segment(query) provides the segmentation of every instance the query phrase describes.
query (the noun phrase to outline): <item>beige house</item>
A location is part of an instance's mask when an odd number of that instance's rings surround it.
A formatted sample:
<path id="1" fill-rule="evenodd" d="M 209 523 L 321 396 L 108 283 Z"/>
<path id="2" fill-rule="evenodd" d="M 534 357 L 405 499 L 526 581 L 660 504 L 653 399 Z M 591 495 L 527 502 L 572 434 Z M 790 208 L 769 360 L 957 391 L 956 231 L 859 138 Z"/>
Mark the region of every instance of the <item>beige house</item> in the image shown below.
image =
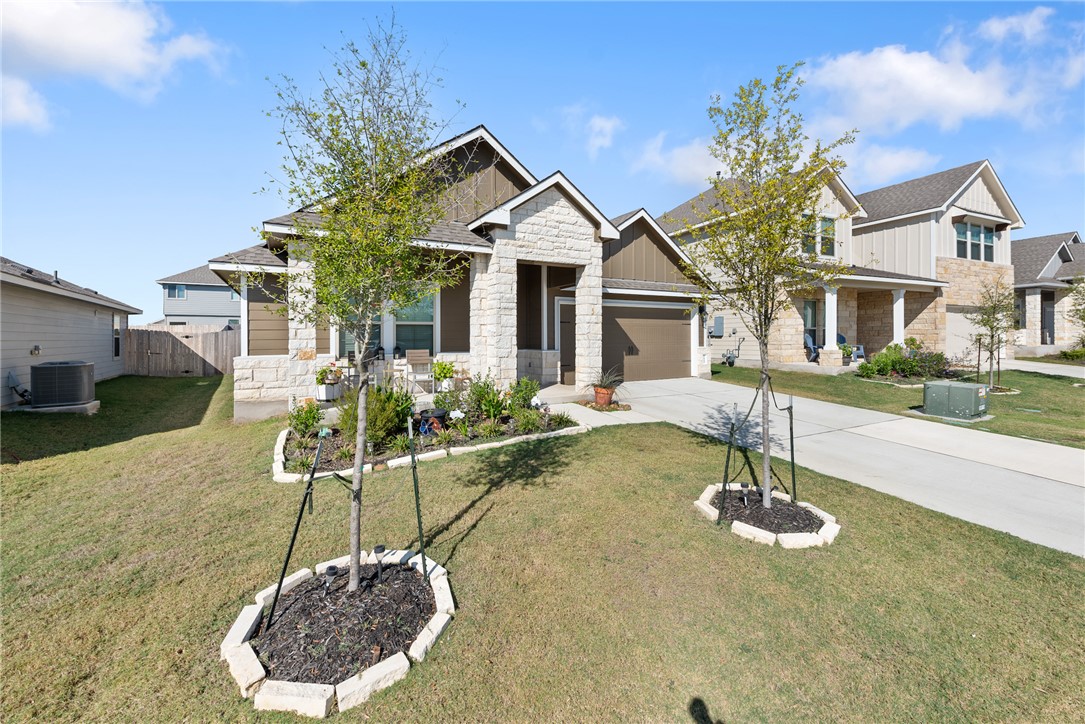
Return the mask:
<path id="1" fill-rule="evenodd" d="M 833 257 L 850 267 L 851 273 L 824 287 L 792 298 L 792 306 L 782 315 L 769 346 L 770 360 L 779 363 L 802 363 L 808 359 L 807 340 L 822 348 L 819 365 L 841 365 L 838 341 L 863 345 L 868 356 L 913 336 L 930 348 L 955 356 L 968 353 L 973 329 L 963 315 L 975 306 L 980 287 L 1000 275 L 1013 284 L 1013 268 L 1010 257 L 1010 230 L 1022 227 L 1023 221 L 988 161 L 982 161 L 854 196 L 839 177 L 828 180 L 819 209 L 811 211 L 820 217 L 816 234 L 802 241 L 822 256 Z M 728 352 L 750 362 L 758 360 L 757 345 L 736 314 L 726 309 L 713 311 L 711 343 L 714 359 Z M 703 194 L 663 215 L 666 230 L 686 242 L 683 219 L 695 217 L 698 205 L 712 202 Z"/>
<path id="2" fill-rule="evenodd" d="M 461 258 L 464 271 L 458 283 L 404 310 L 387 309 L 378 321 L 378 344 L 388 362 L 410 349 L 427 349 L 435 358 L 452 361 L 463 374 L 489 374 L 504 385 L 527 375 L 545 384 L 562 383 L 584 388 L 603 370 L 615 367 L 629 380 L 708 375 L 710 368 L 703 323 L 695 299 L 696 289 L 679 270 L 687 255 L 643 208 L 610 220 L 560 171 L 539 180 L 482 125 L 435 148 L 436 153 L 471 155 L 472 177 L 454 180 L 449 199 L 461 199 L 467 186 L 471 201 L 450 203 L 446 216 L 416 245 Z M 242 355 L 235 359 L 235 412 L 246 405 L 258 415 L 284 410 L 290 399 L 314 396 L 316 368 L 353 351 L 354 341 L 344 331 L 305 327 L 270 310 L 271 295 L 247 282 L 257 271 L 281 286 L 298 263 L 287 255 L 287 241 L 293 232 L 297 212 L 263 222 L 268 242 L 210 260 L 210 268 L 237 288 L 242 298 Z"/>
<path id="3" fill-rule="evenodd" d="M 1085 275 L 1085 247 L 1077 231 L 1058 234 L 1015 240 L 1011 247 L 1014 272 L 1014 285 L 1018 315 L 1017 354 L 1044 355 L 1075 346 L 1085 331 L 1070 318 L 1069 309 L 1072 301 L 1070 294 L 1075 279 Z"/>

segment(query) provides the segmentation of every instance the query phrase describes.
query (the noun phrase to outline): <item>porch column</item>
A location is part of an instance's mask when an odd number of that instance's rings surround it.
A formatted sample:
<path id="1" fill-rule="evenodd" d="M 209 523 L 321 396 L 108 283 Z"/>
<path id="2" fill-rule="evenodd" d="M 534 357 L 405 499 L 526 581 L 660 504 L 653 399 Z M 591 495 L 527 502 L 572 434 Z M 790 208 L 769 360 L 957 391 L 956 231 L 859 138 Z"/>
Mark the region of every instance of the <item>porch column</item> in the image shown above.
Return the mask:
<path id="1" fill-rule="evenodd" d="M 825 334 L 824 349 L 831 350 L 838 349 L 837 341 L 838 329 L 838 312 L 837 305 L 838 289 L 834 287 L 825 286 Z"/>
<path id="2" fill-rule="evenodd" d="M 540 349 L 544 351 L 548 350 L 548 330 L 549 324 L 548 303 L 548 265 L 542 264 L 540 273 L 541 283 L 541 338 Z"/>
<path id="3" fill-rule="evenodd" d="M 905 308 L 904 303 L 905 289 L 895 289 L 893 292 L 893 305 L 892 309 L 893 319 L 893 344 L 904 344 L 905 328 Z"/>
<path id="4" fill-rule="evenodd" d="M 247 272 L 240 272 L 240 312 L 241 334 L 241 343 L 240 356 L 244 357 L 249 355 L 249 332 L 248 287 Z"/>

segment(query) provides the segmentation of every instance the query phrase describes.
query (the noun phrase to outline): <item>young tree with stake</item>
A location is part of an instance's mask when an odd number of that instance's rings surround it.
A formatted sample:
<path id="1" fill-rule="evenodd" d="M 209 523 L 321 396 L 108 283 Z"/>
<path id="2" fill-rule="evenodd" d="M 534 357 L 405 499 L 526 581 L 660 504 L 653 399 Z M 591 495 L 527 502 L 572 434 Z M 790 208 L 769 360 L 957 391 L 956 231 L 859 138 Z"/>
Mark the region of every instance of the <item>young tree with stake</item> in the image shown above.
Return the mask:
<path id="1" fill-rule="evenodd" d="M 320 76 L 320 93 L 310 98 L 287 76 L 276 86 L 278 105 L 271 114 L 282 122 L 280 145 L 285 146 L 282 192 L 292 207 L 304 210 L 294 216 L 294 233 L 288 241 L 290 258 L 299 262 L 288 275 L 287 315 L 304 325 L 332 324 L 353 334 L 359 399 L 349 524 L 350 546 L 349 591 L 359 588 L 362 471 L 366 448 L 368 376 L 375 320 L 386 306 L 399 310 L 454 282 L 461 269 L 455 257 L 422 249 L 412 242 L 426 237 L 434 223 L 443 218 L 447 203 L 447 180 L 460 175 L 463 160 L 429 152 L 434 140 L 446 126 L 432 117 L 428 94 L 441 80 L 411 64 L 404 33 L 393 22 L 388 28 L 379 25 L 370 32 L 367 53 L 350 43 L 334 56 L 333 73 Z"/>
<path id="2" fill-rule="evenodd" d="M 1001 350 L 1006 337 L 1014 328 L 1016 314 L 1013 289 L 1000 274 L 996 279 L 985 282 L 980 288 L 978 302 L 971 312 L 965 313 L 965 318 L 980 330 L 974 335 L 981 357 L 986 352 L 989 369 L 989 386 L 995 386 L 994 371 L 995 361 Z"/>
<path id="3" fill-rule="evenodd" d="M 802 242 L 813 224 L 819 223 L 822 192 L 829 180 L 846 166 L 835 151 L 854 140 L 853 131 L 826 145 L 819 140 L 810 147 L 803 129 L 803 118 L 795 108 L 803 82 L 796 74 L 802 63 L 790 67 L 780 66 L 770 86 L 757 78 L 739 89 L 730 105 L 725 108 L 717 95 L 707 111 L 717 131 L 708 149 L 728 170 L 729 177 L 710 179 L 712 187 L 695 207 L 695 218 L 675 220 L 684 223 L 692 242 L 686 247 L 694 264 L 690 276 L 698 282 L 705 304 L 729 307 L 738 315 L 758 344 L 761 364 L 761 429 L 763 506 L 771 508 L 768 347 L 774 325 L 794 294 L 831 283 L 848 271 L 836 258 L 826 258 Z"/>

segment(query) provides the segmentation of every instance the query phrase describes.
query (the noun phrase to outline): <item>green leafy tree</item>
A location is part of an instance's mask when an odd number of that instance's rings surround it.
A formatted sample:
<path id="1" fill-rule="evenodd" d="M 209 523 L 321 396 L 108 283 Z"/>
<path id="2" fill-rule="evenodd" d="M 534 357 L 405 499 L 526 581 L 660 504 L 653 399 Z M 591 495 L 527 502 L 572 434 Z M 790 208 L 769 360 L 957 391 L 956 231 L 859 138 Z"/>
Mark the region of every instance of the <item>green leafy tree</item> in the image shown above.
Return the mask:
<path id="1" fill-rule="evenodd" d="M 832 142 L 811 141 L 804 133 L 802 116 L 795 108 L 803 82 L 796 74 L 802 63 L 790 67 L 780 66 L 770 85 L 757 78 L 739 88 L 730 106 L 723 106 L 717 95 L 707 111 L 716 131 L 708 150 L 730 172 L 728 177 L 710 179 L 712 187 L 694 207 L 694 218 L 674 220 L 685 224 L 693 242 L 686 247 L 694 264 L 690 277 L 698 281 L 705 304 L 722 304 L 736 312 L 758 344 L 760 363 L 763 505 L 771 508 L 768 347 L 773 328 L 793 295 L 831 282 L 848 271 L 837 260 L 822 258 L 803 239 L 824 214 L 821 198 L 827 182 L 846 166 L 835 151 L 854 140 L 853 131 Z"/>
<path id="2" fill-rule="evenodd" d="M 433 141 L 447 126 L 433 117 L 428 95 L 441 81 L 431 73 L 419 70 L 411 61 L 404 32 L 393 23 L 371 30 L 366 51 L 349 42 L 333 56 L 333 72 L 320 76 L 319 91 L 314 97 L 302 91 L 294 80 L 284 76 L 276 86 L 278 106 L 269 114 L 281 121 L 281 144 L 284 148 L 282 194 L 293 208 L 303 209 L 294 217 L 295 234 L 288 239 L 290 259 L 298 262 L 288 273 L 288 315 L 305 326 L 331 324 L 354 334 L 359 398 L 349 527 L 350 561 L 348 590 L 356 590 L 359 584 L 362 471 L 366 447 L 369 352 L 375 321 L 385 306 L 400 310 L 454 282 L 462 268 L 454 257 L 420 248 L 412 241 L 426 237 L 432 226 L 446 214 L 450 179 L 462 177 L 463 159 L 431 152 Z"/>
<path id="3" fill-rule="evenodd" d="M 978 302 L 971 312 L 966 312 L 965 316 L 978 330 L 973 338 L 979 349 L 981 358 L 985 354 L 989 367 L 989 386 L 995 386 L 994 370 L 996 361 L 1006 340 L 1006 335 L 1014 330 L 1016 314 L 1013 288 L 1005 282 L 1004 277 L 1000 275 L 980 286 Z"/>
<path id="4" fill-rule="evenodd" d="M 1070 293 L 1069 322 L 1077 328 L 1076 346 L 1080 348 L 1085 348 L 1085 276 L 1078 276 L 1073 281 Z"/>

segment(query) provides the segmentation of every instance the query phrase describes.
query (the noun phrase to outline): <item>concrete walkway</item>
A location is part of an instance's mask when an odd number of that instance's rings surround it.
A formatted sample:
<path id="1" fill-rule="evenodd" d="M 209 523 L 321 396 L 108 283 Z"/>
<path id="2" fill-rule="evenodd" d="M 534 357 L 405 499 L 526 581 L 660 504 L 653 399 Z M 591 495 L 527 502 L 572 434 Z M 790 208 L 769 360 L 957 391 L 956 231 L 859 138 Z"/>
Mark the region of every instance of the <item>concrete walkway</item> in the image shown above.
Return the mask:
<path id="1" fill-rule="evenodd" d="M 1023 360 L 1002 360 L 1002 368 L 1041 373 L 1049 375 L 1058 375 L 1085 380 L 1085 366 L 1038 362 Z"/>
<path id="2" fill-rule="evenodd" d="M 946 514 L 1011 534 L 1050 547 L 1085 557 L 1085 451 L 1067 447 L 803 398 L 795 398 L 795 454 L 799 465 L 884 492 Z M 725 438 L 731 419 L 743 420 L 755 394 L 752 389 L 694 378 L 627 383 L 620 388 L 620 399 L 634 408 L 628 413 L 598 413 L 573 403 L 553 406 L 590 425 L 666 421 L 719 439 Z M 773 452 L 788 453 L 788 416 L 775 410 L 770 419 Z M 746 447 L 760 448 L 760 403 L 737 440 Z M 785 407 L 786 397 L 777 400 Z"/>

